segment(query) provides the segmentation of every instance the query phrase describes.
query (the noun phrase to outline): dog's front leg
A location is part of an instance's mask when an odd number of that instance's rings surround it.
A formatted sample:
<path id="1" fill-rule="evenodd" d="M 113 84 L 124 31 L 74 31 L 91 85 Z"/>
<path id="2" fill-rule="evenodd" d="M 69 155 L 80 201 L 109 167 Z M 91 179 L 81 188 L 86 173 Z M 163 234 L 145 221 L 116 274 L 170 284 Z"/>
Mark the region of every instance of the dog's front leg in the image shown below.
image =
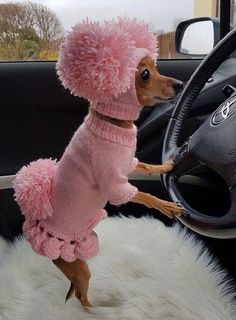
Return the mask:
<path id="1" fill-rule="evenodd" d="M 142 204 L 149 208 L 153 208 L 158 210 L 170 218 L 173 218 L 182 214 L 183 209 L 182 209 L 181 205 L 177 204 L 173 202 L 162 200 L 150 194 L 142 192 L 138 192 L 135 197 L 130 201 L 132 202 Z"/>
<path id="2" fill-rule="evenodd" d="M 163 174 L 168 172 L 172 170 L 174 166 L 174 162 L 172 159 L 168 160 L 161 165 L 152 165 L 140 162 L 139 161 L 134 171 L 135 172 L 140 172 L 148 174 L 153 173 Z"/>

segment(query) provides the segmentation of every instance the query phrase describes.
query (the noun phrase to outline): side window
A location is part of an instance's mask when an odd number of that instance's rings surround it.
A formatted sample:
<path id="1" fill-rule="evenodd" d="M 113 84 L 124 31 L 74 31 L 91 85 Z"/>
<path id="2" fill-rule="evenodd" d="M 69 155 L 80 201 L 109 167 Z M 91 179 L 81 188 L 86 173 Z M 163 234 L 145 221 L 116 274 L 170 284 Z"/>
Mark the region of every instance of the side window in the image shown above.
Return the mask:
<path id="1" fill-rule="evenodd" d="M 62 23 L 51 9 L 43 4 L 30 2 L 18 2 L 16 3 L 10 2 L 0 3 L 0 60 L 53 60 L 57 58 L 59 47 L 64 37 L 64 31 Z"/>
<path id="2" fill-rule="evenodd" d="M 204 16 L 216 16 L 219 12 L 219 5 L 217 0 L 151 0 L 147 1 L 143 0 L 127 0 L 123 2 L 119 0 L 86 0 L 74 1 L 68 4 L 68 0 L 35 0 L 31 2 L 27 2 L 20 0 L 16 2 L 9 0 L 4 0 L 0 2 L 0 61 L 45 60 L 56 60 L 58 56 L 58 51 L 66 33 L 74 24 L 88 17 L 95 20 L 111 19 L 117 16 L 137 17 L 150 24 L 153 31 L 156 34 L 159 47 L 159 59 L 168 59 L 185 58 L 177 54 L 175 50 L 175 31 L 179 22 L 195 17 Z M 235 21 L 236 0 L 232 0 L 232 21 Z"/>

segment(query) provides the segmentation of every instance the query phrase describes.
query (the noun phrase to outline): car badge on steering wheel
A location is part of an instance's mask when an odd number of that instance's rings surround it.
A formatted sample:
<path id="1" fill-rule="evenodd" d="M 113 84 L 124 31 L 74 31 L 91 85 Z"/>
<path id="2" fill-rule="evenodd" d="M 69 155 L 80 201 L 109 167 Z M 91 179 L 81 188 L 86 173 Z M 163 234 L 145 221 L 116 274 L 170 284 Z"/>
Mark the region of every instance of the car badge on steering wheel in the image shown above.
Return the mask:
<path id="1" fill-rule="evenodd" d="M 220 106 L 213 115 L 212 119 L 212 123 L 215 125 L 222 123 L 224 121 L 230 117 L 236 110 L 236 96 L 234 96 L 224 103 L 223 106 Z"/>
<path id="2" fill-rule="evenodd" d="M 229 109 L 231 103 L 230 102 L 229 100 L 226 104 L 226 105 L 223 106 L 220 112 L 221 112 L 221 114 L 222 118 L 227 119 L 228 116 L 230 111 L 230 107 Z"/>

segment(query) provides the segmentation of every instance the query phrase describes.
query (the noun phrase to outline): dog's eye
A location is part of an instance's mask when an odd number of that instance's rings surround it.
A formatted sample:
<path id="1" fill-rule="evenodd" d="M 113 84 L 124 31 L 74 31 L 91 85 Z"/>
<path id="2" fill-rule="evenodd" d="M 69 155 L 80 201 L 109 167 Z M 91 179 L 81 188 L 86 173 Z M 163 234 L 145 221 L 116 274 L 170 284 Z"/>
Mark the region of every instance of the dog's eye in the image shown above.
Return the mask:
<path id="1" fill-rule="evenodd" d="M 150 78 L 150 73 L 146 68 L 141 74 L 141 79 L 144 81 L 148 81 Z"/>

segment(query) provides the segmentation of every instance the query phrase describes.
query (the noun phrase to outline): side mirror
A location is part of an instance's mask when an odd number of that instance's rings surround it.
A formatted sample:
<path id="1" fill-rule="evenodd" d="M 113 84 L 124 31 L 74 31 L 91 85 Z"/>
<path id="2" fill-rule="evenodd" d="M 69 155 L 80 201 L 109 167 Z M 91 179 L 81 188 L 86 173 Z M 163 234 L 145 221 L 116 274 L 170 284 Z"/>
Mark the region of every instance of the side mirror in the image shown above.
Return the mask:
<path id="1" fill-rule="evenodd" d="M 196 56 L 204 56 L 208 54 L 212 50 L 215 45 L 220 39 L 220 19 L 216 18 L 200 17 L 202 18 L 196 18 L 184 21 L 180 23 L 177 27 L 175 40 L 176 50 L 179 54 L 183 55 Z"/>

